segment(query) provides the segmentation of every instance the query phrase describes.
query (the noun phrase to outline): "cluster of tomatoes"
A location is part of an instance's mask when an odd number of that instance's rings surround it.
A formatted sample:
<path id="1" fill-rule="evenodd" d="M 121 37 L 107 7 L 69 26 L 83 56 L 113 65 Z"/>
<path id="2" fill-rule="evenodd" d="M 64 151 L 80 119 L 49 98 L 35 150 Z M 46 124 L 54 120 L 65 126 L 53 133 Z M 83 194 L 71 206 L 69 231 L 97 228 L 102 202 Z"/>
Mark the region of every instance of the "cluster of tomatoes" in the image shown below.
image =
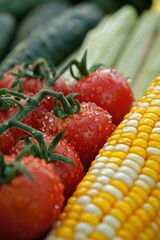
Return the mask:
<path id="1" fill-rule="evenodd" d="M 132 106 L 134 101 L 133 93 L 126 77 L 115 69 L 109 69 L 101 67 L 68 86 L 62 76 L 58 78 L 51 90 L 57 92 L 63 92 L 64 96 L 70 94 L 77 93 L 73 98 L 79 101 L 79 110 L 73 114 L 60 118 L 55 115 L 54 108 L 54 96 L 47 96 L 28 114 L 20 121 L 25 125 L 29 126 L 34 132 L 43 134 L 43 138 L 48 150 L 52 149 L 54 159 L 42 159 L 35 154 L 38 144 L 36 139 L 25 129 L 20 128 L 14 125 L 0 135 L 0 211 L 1 215 L 0 226 L 0 239 L 11 240 L 22 240 L 38 239 L 44 236 L 58 216 L 61 211 L 64 204 L 74 191 L 88 169 L 91 163 L 95 158 L 99 150 Z M 20 78 L 18 87 L 14 89 L 16 77 L 10 72 L 6 72 L 3 79 L 0 80 L 0 90 L 6 88 L 10 91 L 20 92 L 30 99 L 34 98 L 45 86 L 46 80 L 28 76 Z M 0 130 L 3 123 L 8 124 L 10 119 L 22 112 L 29 103 L 25 98 L 19 99 L 15 97 L 6 103 L 11 103 L 9 107 L 3 108 L 0 95 Z M 32 148 L 35 152 L 34 154 L 26 155 L 22 155 L 20 162 L 20 167 L 14 163 L 16 159 L 27 145 L 27 143 L 33 143 Z M 8 177 L 8 172 L 10 169 L 14 176 Z M 26 171 L 30 174 L 31 179 L 23 173 Z M 64 159 L 59 160 L 58 156 L 64 156 Z M 20 171 L 23 164 L 25 171 Z M 13 71 L 18 71 L 19 65 Z M 68 158 L 72 162 L 65 162 Z M 56 137 L 58 141 L 53 141 Z"/>

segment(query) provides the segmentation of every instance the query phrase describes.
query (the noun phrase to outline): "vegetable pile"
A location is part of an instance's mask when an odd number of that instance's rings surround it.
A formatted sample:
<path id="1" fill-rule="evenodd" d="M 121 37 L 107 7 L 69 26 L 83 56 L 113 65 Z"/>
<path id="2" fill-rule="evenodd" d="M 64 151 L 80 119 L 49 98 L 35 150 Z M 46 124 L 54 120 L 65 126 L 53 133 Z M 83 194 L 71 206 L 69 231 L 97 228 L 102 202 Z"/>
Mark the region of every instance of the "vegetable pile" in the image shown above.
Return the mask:
<path id="1" fill-rule="evenodd" d="M 104 1 L 90 0 L 86 1 L 62 0 L 32 1 L 9 0 L 0 2 L 0 29 L 2 24 L 0 40 L 0 217 L 0 240 L 37 240 L 44 239 L 54 224 L 60 224 L 56 234 L 57 239 L 62 236 L 68 240 L 73 234 L 77 234 L 77 239 L 82 239 L 87 234 L 96 240 L 104 240 L 103 234 L 111 239 L 114 234 L 109 224 L 117 225 L 118 217 L 130 212 L 131 207 L 128 203 L 117 201 L 112 212 L 116 220 L 110 219 L 106 229 L 99 219 L 99 209 L 104 210 L 104 214 L 109 210 L 112 203 L 126 192 L 132 181 L 132 176 L 136 179 L 134 170 L 140 171 L 142 155 L 150 154 L 141 148 L 147 145 L 148 134 L 157 118 L 156 111 L 160 101 L 156 99 L 158 85 L 148 98 L 142 97 L 137 104 L 137 98 L 141 96 L 147 85 L 159 72 L 159 39 L 160 35 L 159 20 L 159 7 L 155 4 L 151 5 L 151 1 L 130 1 L 120 0 Z M 79 205 L 74 204 L 74 196 L 81 198 L 79 204 L 84 205 L 85 212 L 80 216 L 84 229 L 84 233 L 73 231 L 67 232 L 74 224 L 74 215 Z M 150 182 L 149 178 L 143 178 L 147 183 L 143 186 L 143 181 L 139 180 L 138 186 L 133 187 L 136 193 L 130 203 L 141 204 L 141 192 L 143 198 L 147 193 L 143 190 L 138 190 Z M 118 232 L 119 236 L 125 239 L 134 239 L 132 224 L 127 229 L 132 232 L 132 236 L 123 230 Z M 152 165 L 150 161 L 142 174 L 156 178 L 152 170 Z M 84 193 L 92 183 L 96 186 L 91 192 L 93 203 L 87 202 L 88 196 Z M 111 160 L 109 168 L 101 169 L 104 165 L 103 158 L 107 156 Z M 146 109 L 154 97 L 156 106 L 151 113 Z M 118 179 L 113 179 L 113 186 L 107 185 L 116 168 Z M 131 159 L 127 159 L 123 166 L 119 165 L 125 158 L 127 151 L 131 151 Z M 96 200 L 97 193 L 104 183 L 108 193 L 100 192 Z M 151 141 L 151 149 L 159 137 L 159 135 Z M 91 227 L 92 223 L 97 226 L 97 230 L 92 232 Z M 139 120 L 142 113 L 148 116 Z M 106 152 L 103 157 L 103 149 L 105 145 Z M 86 176 L 90 170 L 93 175 Z M 125 209 L 122 215 L 118 212 Z M 98 176 L 102 169 L 103 175 Z M 131 113 L 131 119 L 126 119 Z M 71 216 L 69 210 L 72 206 Z M 119 167 L 122 171 L 118 172 Z"/>
<path id="2" fill-rule="evenodd" d="M 91 69 L 87 69 L 86 58 L 86 53 L 80 62 L 76 60 L 72 60 L 70 64 L 66 66 L 62 72 L 58 73 L 43 59 L 39 59 L 31 64 L 16 65 L 16 67 L 5 73 L 4 77 L 0 80 L 0 119 L 1 123 L 0 128 L 0 185 L 0 203 L 3 221 L 0 221 L 0 239 L 38 239 L 46 234 L 61 211 L 65 203 L 75 190 L 77 185 L 82 179 L 101 148 L 115 129 L 117 125 L 134 104 L 134 99 L 132 90 L 127 78 L 115 69 L 109 69 L 104 66 L 97 66 Z M 79 72 L 75 79 L 75 83 L 68 85 L 63 78 L 63 71 L 69 68 L 74 78 L 74 70 L 75 64 Z M 125 100 L 125 96 L 128 96 L 128 101 Z"/>

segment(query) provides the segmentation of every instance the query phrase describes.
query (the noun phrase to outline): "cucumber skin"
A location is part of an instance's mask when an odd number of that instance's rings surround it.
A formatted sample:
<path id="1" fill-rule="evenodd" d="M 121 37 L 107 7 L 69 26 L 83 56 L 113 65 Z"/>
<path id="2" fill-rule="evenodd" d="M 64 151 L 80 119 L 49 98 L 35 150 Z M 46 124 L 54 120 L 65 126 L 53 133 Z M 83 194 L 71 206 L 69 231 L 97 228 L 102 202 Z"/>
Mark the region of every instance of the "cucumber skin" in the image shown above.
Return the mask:
<path id="1" fill-rule="evenodd" d="M 8 13 L 0 13 L 0 32 L 1 30 L 0 37 L 0 61 L 1 61 L 9 49 L 11 44 L 12 38 L 16 30 L 16 20 L 13 15 L 12 15 Z"/>
<path id="2" fill-rule="evenodd" d="M 59 64 L 63 60 L 71 53 L 80 46 L 86 34 L 91 28 L 95 27 L 100 20 L 104 16 L 104 12 L 100 8 L 93 4 L 83 3 L 82 4 L 78 4 L 74 7 L 70 8 L 61 18 L 61 16 L 49 21 L 49 23 L 43 27 L 38 28 L 33 34 L 18 44 L 6 57 L 0 64 L 0 77 L 3 77 L 3 74 L 8 70 L 12 69 L 16 64 L 29 63 L 34 61 L 40 57 L 45 59 L 55 66 Z"/>
<path id="3" fill-rule="evenodd" d="M 0 0 L 0 13 L 5 12 L 9 13 L 13 15 L 18 19 L 23 18 L 24 14 L 25 14 L 35 7 L 44 2 L 50 1 L 53 2 L 63 2 L 66 0 Z"/>
<path id="4" fill-rule="evenodd" d="M 16 46 L 19 42 L 26 38 L 28 35 L 29 34 L 40 26 L 40 25 L 45 24 L 50 20 L 54 18 L 54 17 L 58 17 L 59 15 L 64 14 L 65 11 L 69 9 L 70 6 L 69 3 L 65 2 L 56 2 L 48 1 L 50 2 L 42 3 L 36 7 L 25 16 L 22 20 L 17 30 L 15 38 L 13 43 L 12 48 Z"/>

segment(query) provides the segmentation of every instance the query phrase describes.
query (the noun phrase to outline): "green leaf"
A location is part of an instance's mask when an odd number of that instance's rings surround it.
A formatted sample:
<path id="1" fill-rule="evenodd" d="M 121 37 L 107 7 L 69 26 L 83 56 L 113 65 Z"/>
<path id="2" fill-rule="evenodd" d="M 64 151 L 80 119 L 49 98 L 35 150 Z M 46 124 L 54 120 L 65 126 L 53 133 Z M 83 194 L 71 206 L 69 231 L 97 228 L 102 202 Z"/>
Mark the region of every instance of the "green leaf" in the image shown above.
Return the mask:
<path id="1" fill-rule="evenodd" d="M 61 161 L 67 163 L 71 165 L 75 168 L 75 166 L 74 162 L 70 159 L 64 156 L 57 154 L 53 154 L 55 153 L 51 154 L 50 154 L 48 158 L 48 160 L 49 162 L 57 160 L 55 161 Z"/>
<path id="2" fill-rule="evenodd" d="M 58 144 L 60 140 L 61 140 L 64 135 L 64 131 L 63 131 L 61 132 L 60 132 L 54 137 L 52 141 L 49 145 L 48 147 L 48 151 L 49 153 L 53 153 L 54 150 Z"/>
<path id="3" fill-rule="evenodd" d="M 28 170 L 27 171 L 26 167 L 18 162 L 15 161 L 10 164 L 15 167 L 16 167 L 16 169 L 20 172 L 21 172 L 26 176 L 33 182 L 34 180 L 33 176 L 32 176 Z"/>

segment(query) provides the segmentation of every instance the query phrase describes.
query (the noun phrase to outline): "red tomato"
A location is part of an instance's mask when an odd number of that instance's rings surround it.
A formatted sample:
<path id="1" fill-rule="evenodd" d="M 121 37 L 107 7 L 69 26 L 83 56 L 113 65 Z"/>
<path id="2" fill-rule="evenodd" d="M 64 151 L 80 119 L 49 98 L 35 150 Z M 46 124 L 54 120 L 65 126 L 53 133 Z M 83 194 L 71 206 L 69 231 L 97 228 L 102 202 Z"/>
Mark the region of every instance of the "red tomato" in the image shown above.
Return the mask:
<path id="1" fill-rule="evenodd" d="M 39 239 L 49 230 L 53 223 L 57 218 L 62 208 L 64 199 L 63 194 L 63 186 L 60 181 L 58 177 L 54 171 L 52 167 L 43 160 L 31 156 L 27 157 L 23 157 L 21 162 L 26 168 L 30 173 L 34 179 L 33 183 L 29 178 L 25 176 L 21 173 L 19 173 L 9 182 L 0 185 L 0 214 L 1 218 L 0 225 L 0 239 L 7 240 L 32 240 Z M 8 163 L 13 162 L 15 158 L 14 154 L 9 156 L 5 156 L 5 161 Z"/>
<path id="2" fill-rule="evenodd" d="M 78 92 L 76 93 L 80 94 L 75 97 L 81 102 L 85 101 L 85 102 L 89 101 L 94 102 L 99 106 L 103 108 L 109 112 L 112 116 L 112 120 L 114 124 L 118 125 L 123 119 L 126 113 L 127 114 L 128 113 L 134 102 L 134 98 L 132 89 L 128 82 L 128 79 L 115 69 L 113 67 L 112 69 L 100 68 L 72 85 L 72 92 Z"/>
<path id="3" fill-rule="evenodd" d="M 60 161 L 56 161 L 54 160 L 50 162 L 50 163 L 57 174 L 61 180 L 64 186 L 64 195 L 66 200 L 70 197 L 76 188 L 77 184 L 81 181 L 84 175 L 84 168 L 76 151 L 73 146 L 72 147 L 70 143 L 68 143 L 66 139 L 61 139 L 53 152 L 56 154 L 64 156 L 70 159 L 74 163 L 75 167 L 74 168 L 71 164 Z M 11 154 L 17 154 L 26 146 L 25 141 L 26 140 L 21 140 L 16 143 L 16 145 L 11 148 L 10 153 Z M 48 146 L 54 138 L 51 136 L 45 136 L 45 141 Z M 33 142 L 37 144 L 37 143 L 34 138 L 30 138 Z"/>
<path id="4" fill-rule="evenodd" d="M 29 96 L 29 97 L 33 97 L 43 88 L 46 81 L 45 79 L 36 78 L 30 77 L 24 77 L 19 80 L 21 80 L 22 88 L 22 93 Z M 14 82 L 16 78 L 12 73 L 13 72 L 18 72 L 19 68 L 19 67 L 17 64 L 16 67 L 11 71 L 7 71 L 4 76 L 0 81 L 0 89 L 2 88 L 6 88 L 10 90 L 12 89 L 12 85 Z M 71 91 L 70 88 L 65 82 L 62 77 L 59 77 L 53 86 L 50 87 L 50 90 L 57 91 L 64 91 L 66 96 Z M 37 111 L 40 115 L 41 112 L 46 110 L 49 111 L 53 109 L 54 98 L 51 96 L 46 96 L 39 105 L 40 109 Z M 40 117 L 39 115 L 36 119 L 39 117 Z M 17 92 L 19 89 L 18 87 Z"/>
<path id="5" fill-rule="evenodd" d="M 48 135 L 54 135 L 61 131 L 65 131 L 64 136 L 67 140 L 69 142 L 74 146 L 80 157 L 82 163 L 86 170 L 90 165 L 90 164 L 94 159 L 98 153 L 99 149 L 103 146 L 107 139 L 112 133 L 116 126 L 112 122 L 112 117 L 107 111 L 93 103 L 87 102 L 89 103 L 81 103 L 81 111 L 75 114 L 69 116 L 62 120 L 55 117 L 53 111 L 44 114 L 44 115 L 38 122 L 40 130 Z"/>
<path id="6" fill-rule="evenodd" d="M 5 132 L 1 135 L 0 136 L 0 153 L 7 154 L 8 154 L 10 150 L 15 143 L 15 139 L 14 138 L 13 133 L 10 128 L 9 130 Z M 0 124 L 6 121 L 6 125 L 7 123 L 6 118 L 5 118 L 3 114 L 2 115 L 0 111 Z"/>
<path id="7" fill-rule="evenodd" d="M 33 127 L 36 128 L 37 124 L 37 118 L 40 117 L 41 117 L 41 112 L 43 111 L 40 111 L 39 107 L 38 107 L 34 110 L 22 120 L 22 123 L 24 123 Z M 0 121 L 2 122 L 6 121 L 6 122 L 19 111 L 19 108 L 17 104 L 12 104 L 9 109 L 5 110 L 0 110 L 0 115 L 2 120 Z M 27 133 L 21 129 L 19 129 L 15 127 L 14 127 L 8 130 L 12 133 L 12 134 L 14 138 L 14 142 L 16 142 L 20 136 L 27 135 Z M 20 102 L 24 107 L 27 103 L 24 99 L 21 99 Z M 5 154 L 7 154 L 6 151 Z"/>

